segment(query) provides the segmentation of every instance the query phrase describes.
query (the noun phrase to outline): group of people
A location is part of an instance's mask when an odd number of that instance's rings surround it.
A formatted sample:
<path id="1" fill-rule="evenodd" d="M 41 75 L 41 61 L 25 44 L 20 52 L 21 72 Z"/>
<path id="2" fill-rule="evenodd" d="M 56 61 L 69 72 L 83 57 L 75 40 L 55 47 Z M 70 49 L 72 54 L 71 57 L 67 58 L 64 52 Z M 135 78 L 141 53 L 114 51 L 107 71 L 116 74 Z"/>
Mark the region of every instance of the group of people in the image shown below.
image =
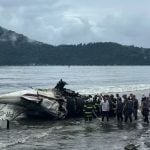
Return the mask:
<path id="1" fill-rule="evenodd" d="M 139 107 L 139 102 L 135 95 L 131 93 L 130 95 L 125 94 L 121 96 L 118 94 L 117 93 L 115 97 L 113 94 L 109 95 L 101 95 L 103 94 L 91 96 L 90 94 L 84 104 L 83 111 L 85 121 L 91 121 L 94 117 L 98 118 L 97 117 L 101 116 L 103 122 L 105 118 L 109 121 L 109 118 L 112 117 L 117 117 L 117 121 L 122 122 L 128 122 L 128 119 L 131 123 L 133 120 L 133 116 L 135 121 L 136 120 L 138 119 L 138 110 L 140 109 L 144 119 L 144 123 L 145 122 L 149 123 L 148 114 L 149 116 L 150 100 L 150 96 L 148 97 L 147 97 L 143 95 L 141 100 L 141 104 Z"/>

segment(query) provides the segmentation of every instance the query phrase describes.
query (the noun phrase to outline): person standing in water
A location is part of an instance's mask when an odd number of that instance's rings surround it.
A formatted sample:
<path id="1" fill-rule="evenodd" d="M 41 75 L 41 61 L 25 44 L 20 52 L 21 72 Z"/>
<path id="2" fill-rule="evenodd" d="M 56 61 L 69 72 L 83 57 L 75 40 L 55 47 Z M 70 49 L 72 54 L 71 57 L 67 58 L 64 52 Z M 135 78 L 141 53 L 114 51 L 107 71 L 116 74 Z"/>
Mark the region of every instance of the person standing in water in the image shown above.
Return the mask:
<path id="1" fill-rule="evenodd" d="M 129 118 L 131 124 L 132 120 L 132 116 L 133 110 L 133 101 L 130 99 L 128 99 L 124 104 L 124 106 L 123 111 L 125 116 L 125 120 L 123 121 L 127 122 Z"/>
<path id="2" fill-rule="evenodd" d="M 105 117 L 106 117 L 108 122 L 109 120 L 109 111 L 110 107 L 109 109 L 109 104 L 107 96 L 108 95 L 104 96 L 104 101 L 102 101 L 100 105 L 101 105 L 102 115 L 102 120 L 103 122 Z"/>
<path id="3" fill-rule="evenodd" d="M 118 99 L 116 108 L 117 120 L 122 122 L 123 120 L 123 104 L 122 99 Z"/>
<path id="4" fill-rule="evenodd" d="M 135 95 L 133 95 L 133 114 L 136 121 L 138 118 L 138 116 L 137 115 L 139 106 L 138 101 Z"/>
<path id="5" fill-rule="evenodd" d="M 93 117 L 93 108 L 94 110 L 93 105 L 93 100 L 91 95 L 89 95 L 89 96 L 85 103 L 83 107 L 84 118 L 86 122 L 88 121 L 92 121 Z"/>
<path id="6" fill-rule="evenodd" d="M 149 107 L 147 98 L 142 98 L 141 105 L 141 110 L 142 114 L 144 117 L 144 122 L 150 123 L 149 122 L 148 116 L 149 114 Z"/>

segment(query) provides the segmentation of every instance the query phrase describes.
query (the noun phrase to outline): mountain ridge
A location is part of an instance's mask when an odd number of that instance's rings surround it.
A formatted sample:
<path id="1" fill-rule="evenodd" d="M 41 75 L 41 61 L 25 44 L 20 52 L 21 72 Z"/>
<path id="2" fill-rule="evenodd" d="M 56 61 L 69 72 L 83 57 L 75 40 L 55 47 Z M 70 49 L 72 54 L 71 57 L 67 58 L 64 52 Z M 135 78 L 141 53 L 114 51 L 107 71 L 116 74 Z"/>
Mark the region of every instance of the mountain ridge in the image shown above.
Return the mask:
<path id="1" fill-rule="evenodd" d="M 150 65 L 150 50 L 149 48 L 145 48 L 132 46 L 122 45 L 117 43 L 109 42 L 100 42 L 84 44 L 68 45 L 63 44 L 61 45 L 55 46 L 33 40 L 22 34 L 19 34 L 13 31 L 0 27 L 0 65 L 36 65 Z"/>

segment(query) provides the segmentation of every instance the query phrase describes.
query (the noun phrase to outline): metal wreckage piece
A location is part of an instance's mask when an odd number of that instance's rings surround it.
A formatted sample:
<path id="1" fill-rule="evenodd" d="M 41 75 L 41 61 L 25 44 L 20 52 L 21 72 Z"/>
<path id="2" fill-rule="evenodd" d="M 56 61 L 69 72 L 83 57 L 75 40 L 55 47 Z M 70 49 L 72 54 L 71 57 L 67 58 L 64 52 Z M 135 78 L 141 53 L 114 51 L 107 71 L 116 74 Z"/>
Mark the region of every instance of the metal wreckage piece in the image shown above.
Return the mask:
<path id="1" fill-rule="evenodd" d="M 64 87 L 67 83 L 61 80 L 57 83 L 57 84 L 55 88 L 51 89 L 32 89 L 14 92 L 0 95 L 0 119 L 7 120 L 14 120 L 18 118 L 18 117 L 22 115 L 28 117 L 48 118 L 63 119 L 67 117 L 72 117 L 81 116 L 82 114 L 83 104 L 86 97 L 69 89 L 64 88 Z"/>

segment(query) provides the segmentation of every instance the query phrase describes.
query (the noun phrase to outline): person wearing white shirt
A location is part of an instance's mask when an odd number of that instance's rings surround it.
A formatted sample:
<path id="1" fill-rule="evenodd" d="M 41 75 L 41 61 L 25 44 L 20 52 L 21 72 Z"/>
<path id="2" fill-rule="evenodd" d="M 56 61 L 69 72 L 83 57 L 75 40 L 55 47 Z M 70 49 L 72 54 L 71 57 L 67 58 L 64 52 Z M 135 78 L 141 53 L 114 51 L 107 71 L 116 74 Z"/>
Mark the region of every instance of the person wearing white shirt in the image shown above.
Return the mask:
<path id="1" fill-rule="evenodd" d="M 102 115 L 102 120 L 103 122 L 105 117 L 106 117 L 108 122 L 109 120 L 109 112 L 110 106 L 109 108 L 109 103 L 106 97 L 104 97 L 104 101 L 102 101 L 100 105 L 101 105 Z"/>

